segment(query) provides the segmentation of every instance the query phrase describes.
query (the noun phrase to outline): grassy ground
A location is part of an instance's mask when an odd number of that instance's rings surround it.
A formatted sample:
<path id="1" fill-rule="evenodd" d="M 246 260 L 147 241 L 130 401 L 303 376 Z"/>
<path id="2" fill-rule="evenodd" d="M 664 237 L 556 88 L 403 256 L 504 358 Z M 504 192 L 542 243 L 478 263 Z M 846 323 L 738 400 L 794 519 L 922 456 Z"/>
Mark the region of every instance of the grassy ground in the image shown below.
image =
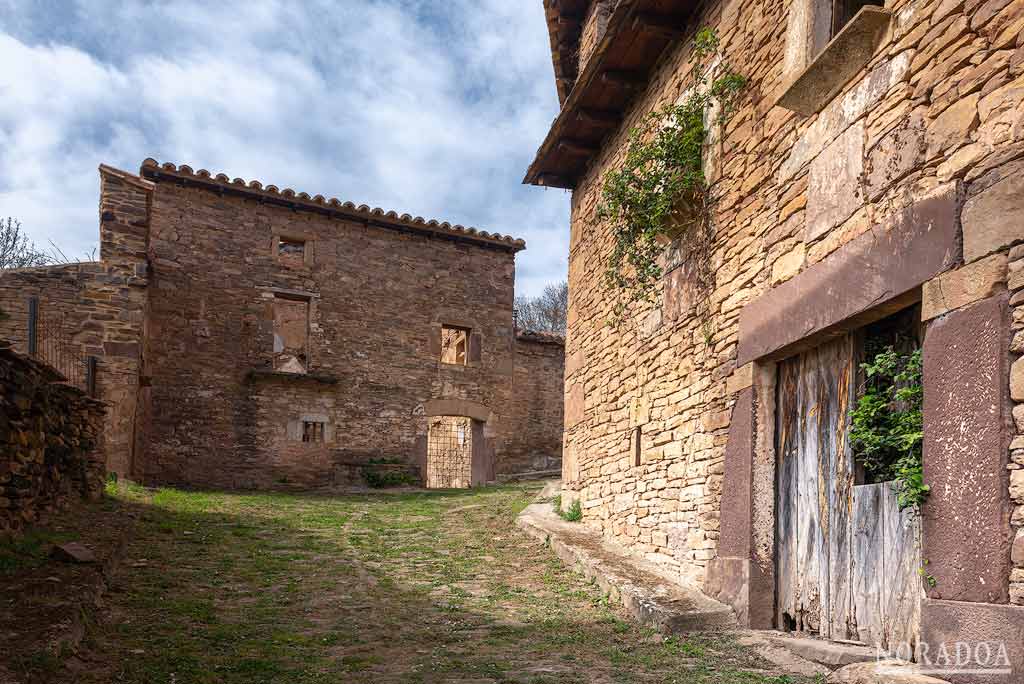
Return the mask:
<path id="1" fill-rule="evenodd" d="M 725 636 L 692 635 L 665 640 L 624 618 L 595 587 L 561 565 L 550 552 L 516 532 L 512 520 L 537 492 L 535 487 L 505 486 L 472 491 L 386 494 L 336 497 L 191 493 L 167 489 L 154 492 L 121 488 L 116 495 L 142 510 L 125 566 L 107 597 L 103 618 L 91 630 L 71 673 L 57 675 L 85 684 L 132 682 L 151 684 L 310 684 L 320 682 L 518 682 L 535 684 L 579 682 L 674 682 L 698 684 L 781 684 L 807 681 L 777 673 Z"/>

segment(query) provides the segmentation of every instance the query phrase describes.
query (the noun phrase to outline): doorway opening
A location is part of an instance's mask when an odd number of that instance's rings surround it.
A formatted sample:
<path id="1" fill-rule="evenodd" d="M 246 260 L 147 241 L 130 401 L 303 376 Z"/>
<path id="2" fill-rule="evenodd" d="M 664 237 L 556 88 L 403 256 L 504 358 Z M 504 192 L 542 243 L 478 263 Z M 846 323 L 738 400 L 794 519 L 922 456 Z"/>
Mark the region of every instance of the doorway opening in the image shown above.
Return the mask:
<path id="1" fill-rule="evenodd" d="M 776 624 L 780 629 L 838 640 L 859 642 L 889 650 L 909 647 L 913 653 L 918 640 L 920 601 L 924 594 L 921 578 L 920 519 L 916 509 L 902 501 L 892 477 L 894 456 L 885 450 L 884 440 L 866 447 L 854 437 L 865 435 L 860 399 L 877 383 L 878 363 L 913 357 L 921 345 L 920 308 L 916 306 L 779 363 L 776 390 Z M 899 401 L 878 401 L 874 407 L 880 422 L 900 413 Z M 855 421 L 861 431 L 854 435 Z"/>
<path id="2" fill-rule="evenodd" d="M 426 477 L 426 487 L 431 488 L 469 488 L 472 484 L 473 444 L 473 421 L 470 417 L 452 416 L 436 416 L 429 419 L 427 444 Z"/>

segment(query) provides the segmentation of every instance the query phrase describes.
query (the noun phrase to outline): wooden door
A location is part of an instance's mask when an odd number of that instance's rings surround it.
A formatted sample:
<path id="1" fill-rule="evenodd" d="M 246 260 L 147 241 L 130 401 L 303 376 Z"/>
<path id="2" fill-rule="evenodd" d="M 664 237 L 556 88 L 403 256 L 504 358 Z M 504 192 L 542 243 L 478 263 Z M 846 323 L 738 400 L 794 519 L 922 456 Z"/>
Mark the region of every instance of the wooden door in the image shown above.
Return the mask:
<path id="1" fill-rule="evenodd" d="M 919 563 L 919 525 L 916 514 L 899 512 L 890 483 L 855 485 L 856 471 L 848 439 L 850 407 L 855 400 L 858 357 L 856 337 L 849 334 L 779 364 L 777 392 L 777 445 L 777 626 L 790 631 L 813 633 L 829 639 L 854 640 L 891 649 L 901 643 L 916 643 L 917 605 L 921 590 L 917 574 Z"/>

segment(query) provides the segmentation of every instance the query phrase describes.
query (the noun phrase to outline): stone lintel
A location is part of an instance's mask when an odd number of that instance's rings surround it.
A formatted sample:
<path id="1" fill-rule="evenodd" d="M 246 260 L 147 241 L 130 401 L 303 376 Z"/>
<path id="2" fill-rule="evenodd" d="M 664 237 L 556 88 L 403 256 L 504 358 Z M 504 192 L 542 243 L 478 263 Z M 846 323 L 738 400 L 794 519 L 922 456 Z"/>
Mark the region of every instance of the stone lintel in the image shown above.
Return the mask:
<path id="1" fill-rule="evenodd" d="M 481 422 L 487 422 L 490 418 L 492 412 L 489 408 L 476 402 L 462 399 L 433 399 L 424 403 L 424 411 L 426 416 L 461 416 L 468 417 Z"/>
<path id="2" fill-rule="evenodd" d="M 760 359 L 779 359 L 818 345 L 831 337 L 882 318 L 920 299 L 920 284 L 956 265 L 960 260 L 957 218 L 958 196 L 956 184 L 950 184 L 891 218 L 886 224 L 878 225 L 798 275 L 770 290 L 743 308 L 740 317 L 738 366 Z"/>

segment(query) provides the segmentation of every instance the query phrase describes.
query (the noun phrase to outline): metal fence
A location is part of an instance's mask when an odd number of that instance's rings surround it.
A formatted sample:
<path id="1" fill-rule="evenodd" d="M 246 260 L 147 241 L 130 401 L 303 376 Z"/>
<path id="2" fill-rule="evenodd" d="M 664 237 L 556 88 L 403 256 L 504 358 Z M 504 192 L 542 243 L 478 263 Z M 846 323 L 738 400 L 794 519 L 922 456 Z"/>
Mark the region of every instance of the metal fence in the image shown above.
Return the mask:
<path id="1" fill-rule="evenodd" d="M 81 354 L 71 337 L 71 329 L 63 312 L 41 312 L 39 299 L 31 296 L 28 303 L 28 352 L 30 356 L 50 366 L 62 374 L 68 383 L 80 388 L 92 397 L 96 396 L 97 357 Z"/>

